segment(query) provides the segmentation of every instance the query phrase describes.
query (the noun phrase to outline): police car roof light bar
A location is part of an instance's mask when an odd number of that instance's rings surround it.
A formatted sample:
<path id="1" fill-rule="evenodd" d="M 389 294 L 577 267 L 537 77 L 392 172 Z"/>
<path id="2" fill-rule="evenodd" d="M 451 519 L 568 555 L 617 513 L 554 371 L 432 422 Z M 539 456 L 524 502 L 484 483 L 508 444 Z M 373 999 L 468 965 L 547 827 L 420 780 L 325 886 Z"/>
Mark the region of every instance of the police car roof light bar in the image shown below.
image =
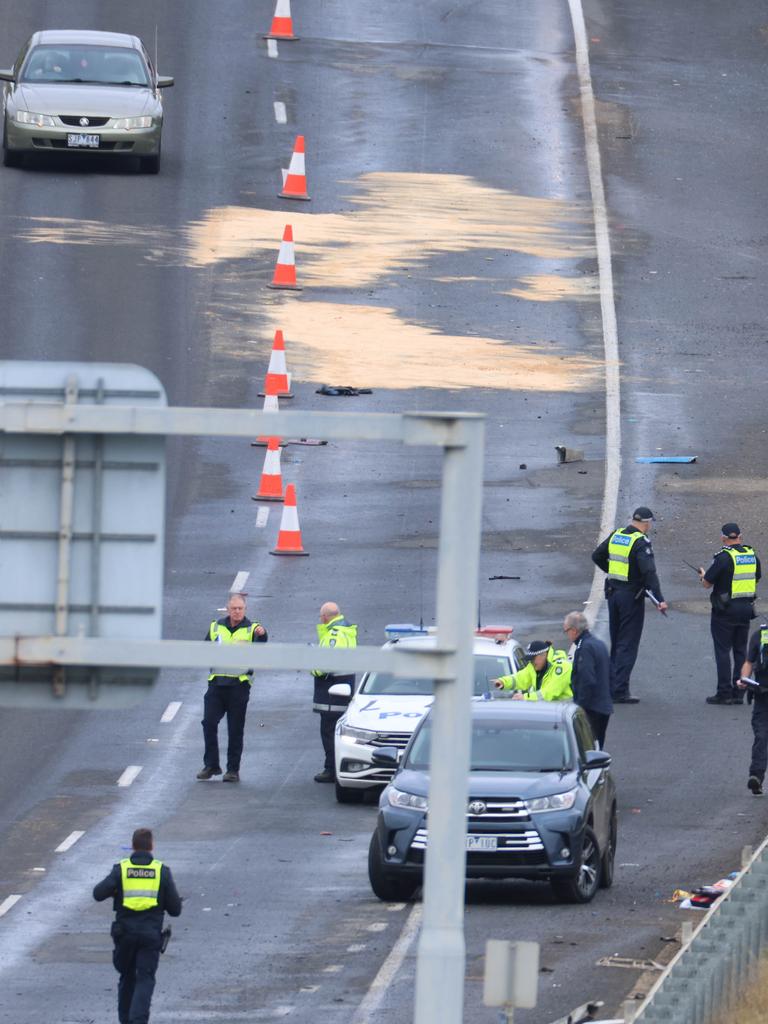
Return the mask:
<path id="1" fill-rule="evenodd" d="M 390 640 L 413 636 L 428 635 L 428 630 L 422 626 L 418 626 L 412 623 L 398 623 L 396 624 L 389 624 L 385 626 L 385 636 Z"/>
<path id="2" fill-rule="evenodd" d="M 478 636 L 486 637 L 494 639 L 500 638 L 504 638 L 508 639 L 514 633 L 514 626 L 488 625 L 476 630 L 475 633 Z"/>

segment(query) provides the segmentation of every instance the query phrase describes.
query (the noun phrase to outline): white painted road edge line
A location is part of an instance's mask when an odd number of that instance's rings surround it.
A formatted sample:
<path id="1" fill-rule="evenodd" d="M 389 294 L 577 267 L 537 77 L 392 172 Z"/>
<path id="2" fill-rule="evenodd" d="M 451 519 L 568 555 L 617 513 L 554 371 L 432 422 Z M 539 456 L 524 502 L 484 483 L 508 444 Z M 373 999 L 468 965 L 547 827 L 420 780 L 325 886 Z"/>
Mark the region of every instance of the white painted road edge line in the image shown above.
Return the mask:
<path id="1" fill-rule="evenodd" d="M 22 898 L 22 894 L 11 894 L 0 904 L 0 917 L 2 917 Z"/>
<path id="2" fill-rule="evenodd" d="M 273 103 L 275 119 L 278 124 L 287 124 L 287 112 L 285 103 L 280 101 L 276 101 Z"/>
<path id="3" fill-rule="evenodd" d="M 278 51 L 277 41 L 273 39 L 267 39 L 267 49 L 268 57 L 275 59 L 279 56 Z"/>
<path id="4" fill-rule="evenodd" d="M 356 1010 L 351 1024 L 370 1024 L 370 1017 L 379 1007 L 390 985 L 394 979 L 418 933 L 422 918 L 422 903 L 414 905 L 404 924 L 403 928 L 391 951 L 379 970 L 368 991 Z"/>
<path id="5" fill-rule="evenodd" d="M 130 786 L 142 770 L 143 766 L 135 765 L 129 765 L 121 775 L 117 781 L 117 785 L 121 787 L 126 787 Z"/>
<path id="6" fill-rule="evenodd" d="M 170 723 L 174 718 L 182 706 L 182 702 L 178 701 L 170 702 L 163 713 L 160 719 L 160 723 Z"/>
<path id="7" fill-rule="evenodd" d="M 616 525 L 620 474 L 621 447 L 619 350 L 608 217 L 603 182 L 594 96 L 591 79 L 586 28 L 581 0 L 568 0 L 574 35 L 576 64 L 579 80 L 588 174 L 592 201 L 596 241 L 604 348 L 606 404 L 606 459 L 604 491 L 598 540 L 602 540 Z M 584 609 L 590 625 L 594 625 L 603 584 L 603 573 L 596 566 L 588 599 Z"/>
<path id="8" fill-rule="evenodd" d="M 60 845 L 55 848 L 55 853 L 62 853 L 68 850 L 85 834 L 85 830 L 81 831 L 73 831 Z"/>
<path id="9" fill-rule="evenodd" d="M 240 594 L 244 593 L 250 574 L 248 571 L 239 571 L 236 575 L 230 587 L 230 594 Z"/>

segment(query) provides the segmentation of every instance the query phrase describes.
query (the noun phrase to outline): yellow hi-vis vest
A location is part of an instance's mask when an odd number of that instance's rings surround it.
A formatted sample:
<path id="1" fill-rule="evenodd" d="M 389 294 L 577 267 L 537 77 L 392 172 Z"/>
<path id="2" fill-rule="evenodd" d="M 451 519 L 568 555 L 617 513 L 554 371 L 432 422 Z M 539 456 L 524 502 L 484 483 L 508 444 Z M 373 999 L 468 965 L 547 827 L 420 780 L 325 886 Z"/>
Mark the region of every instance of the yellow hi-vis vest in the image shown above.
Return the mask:
<path id="1" fill-rule="evenodd" d="M 124 908 L 134 911 L 146 911 L 158 906 L 158 899 L 160 886 L 162 862 L 154 859 L 147 865 L 136 865 L 129 859 L 125 859 L 120 862 L 123 897 L 121 902 Z"/>
<path id="2" fill-rule="evenodd" d="M 756 571 L 757 561 L 755 551 L 747 545 L 742 553 L 737 551 L 732 547 L 726 547 L 722 549 L 732 559 L 734 568 L 730 594 L 731 599 L 742 598 L 754 598 L 756 594 Z"/>
<path id="3" fill-rule="evenodd" d="M 633 530 L 629 535 L 617 529 L 612 535 L 609 541 L 608 550 L 609 561 L 608 570 L 608 578 L 620 581 L 627 582 L 629 577 L 629 558 L 632 548 L 637 541 L 646 536 L 642 531 Z"/>
<path id="4" fill-rule="evenodd" d="M 346 622 L 341 613 L 329 622 L 317 624 L 318 647 L 357 648 L 357 626 Z M 325 676 L 326 672 L 319 670 L 312 670 L 313 676 Z"/>
<path id="5" fill-rule="evenodd" d="M 515 674 L 501 677 L 502 688 L 506 690 L 515 690 L 524 694 L 526 700 L 535 701 L 568 701 L 572 699 L 571 679 L 572 671 L 572 664 L 568 659 L 565 651 L 550 648 L 547 655 L 547 667 L 543 677 L 540 689 L 536 690 L 537 674 L 531 661 Z"/>
<path id="6" fill-rule="evenodd" d="M 258 623 L 253 623 L 247 627 L 239 627 L 232 632 L 224 625 L 214 621 L 210 627 L 210 638 L 212 642 L 229 644 L 236 643 L 252 643 L 254 632 Z M 235 678 L 242 682 L 251 682 L 250 674 L 244 673 L 239 675 L 231 670 L 219 670 L 212 669 L 209 681 L 217 677 Z"/>

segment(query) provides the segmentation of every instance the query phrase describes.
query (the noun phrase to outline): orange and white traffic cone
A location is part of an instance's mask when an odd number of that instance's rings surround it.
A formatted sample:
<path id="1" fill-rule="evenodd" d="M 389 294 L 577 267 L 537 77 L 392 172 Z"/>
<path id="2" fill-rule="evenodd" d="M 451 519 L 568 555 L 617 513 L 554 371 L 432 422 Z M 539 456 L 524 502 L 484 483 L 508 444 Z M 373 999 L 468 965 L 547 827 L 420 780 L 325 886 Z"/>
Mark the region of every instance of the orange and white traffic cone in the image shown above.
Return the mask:
<path id="1" fill-rule="evenodd" d="M 280 197 L 307 201 L 311 200 L 307 190 L 307 184 L 305 164 L 305 141 L 303 136 L 296 136 L 295 143 L 288 170 L 284 176 L 282 192 L 278 193 Z"/>
<path id="2" fill-rule="evenodd" d="M 265 412 L 279 412 L 279 406 L 278 398 L 274 383 L 267 376 L 265 384 L 265 392 L 263 410 Z M 283 445 L 282 440 L 274 435 L 259 435 L 251 446 L 263 446 L 268 445 L 270 440 L 276 439 L 281 446 Z"/>
<path id="3" fill-rule="evenodd" d="M 295 486 L 291 484 L 286 486 L 285 500 L 276 547 L 269 553 L 277 555 L 307 556 L 308 552 L 303 549 L 296 502 Z"/>
<path id="4" fill-rule="evenodd" d="M 274 387 L 274 393 L 281 399 L 294 398 L 293 394 L 290 390 L 291 384 L 291 375 L 287 372 L 287 367 L 283 331 L 278 329 L 275 332 L 269 364 L 264 383 L 264 391 L 259 393 L 259 397 L 265 397 L 269 392 L 270 387 Z"/>
<path id="5" fill-rule="evenodd" d="M 301 290 L 296 281 L 296 272 L 293 237 L 291 225 L 286 225 L 280 247 L 272 282 L 267 287 L 277 289 Z"/>
<path id="6" fill-rule="evenodd" d="M 278 438 L 269 438 L 261 477 L 257 494 L 252 496 L 252 500 L 259 501 L 271 501 L 280 502 L 284 500 L 282 484 L 282 478 L 280 464 L 280 447 Z"/>
<path id="7" fill-rule="evenodd" d="M 277 0 L 274 14 L 269 33 L 268 32 L 263 38 L 270 39 L 295 40 L 300 38 L 294 34 L 290 5 L 290 0 Z"/>

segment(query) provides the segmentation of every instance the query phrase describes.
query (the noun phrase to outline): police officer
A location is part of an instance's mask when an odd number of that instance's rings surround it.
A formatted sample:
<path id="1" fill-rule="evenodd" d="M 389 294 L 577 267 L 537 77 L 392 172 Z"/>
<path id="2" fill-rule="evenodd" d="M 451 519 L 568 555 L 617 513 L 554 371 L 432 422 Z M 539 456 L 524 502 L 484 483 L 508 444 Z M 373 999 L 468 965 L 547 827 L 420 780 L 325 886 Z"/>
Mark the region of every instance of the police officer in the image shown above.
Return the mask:
<path id="1" fill-rule="evenodd" d="M 313 711 L 320 714 L 320 733 L 325 755 L 324 768 L 313 777 L 315 781 L 321 783 L 335 783 L 335 726 L 350 701 L 355 682 L 354 674 L 326 673 L 315 669 L 312 673 L 314 680 Z M 353 648 L 357 646 L 357 626 L 347 622 L 336 603 L 327 601 L 320 608 L 320 622 L 316 628 L 320 647 Z M 347 683 L 350 689 L 350 696 L 340 696 L 329 693 L 331 686 Z"/>
<path id="2" fill-rule="evenodd" d="M 229 671 L 212 669 L 204 702 L 204 716 L 202 723 L 205 747 L 203 768 L 197 773 L 197 780 L 207 780 L 222 773 L 219 754 L 218 725 L 226 713 L 228 736 L 227 769 L 223 776 L 223 782 L 238 782 L 246 715 L 253 670 L 238 674 Z M 220 644 L 267 642 L 267 632 L 262 625 L 246 618 L 246 600 L 241 594 L 231 594 L 227 603 L 227 616 L 211 623 L 205 639 Z"/>
<path id="3" fill-rule="evenodd" d="M 181 914 L 182 904 L 169 867 L 153 857 L 153 837 L 150 829 L 140 828 L 133 833 L 131 855 L 113 866 L 109 874 L 93 888 L 93 898 L 100 902 L 112 897 L 115 916 L 111 931 L 114 944 L 113 965 L 119 973 L 118 992 L 118 1017 L 121 1024 L 148 1024 L 157 967 L 162 946 L 163 917 L 165 912 L 175 918 Z"/>
<path id="4" fill-rule="evenodd" d="M 610 684 L 612 701 L 616 703 L 636 704 L 640 699 L 630 694 L 630 676 L 636 660 L 643 628 L 646 591 L 650 592 L 659 611 L 666 612 L 667 606 L 660 589 L 651 542 L 648 536 L 654 517 L 649 507 L 642 506 L 635 509 L 629 526 L 616 530 L 592 552 L 592 561 L 607 574 L 605 593 L 608 602 L 609 616 L 611 672 Z"/>
<path id="5" fill-rule="evenodd" d="M 768 623 L 762 623 L 757 631 L 753 633 L 749 641 L 746 658 L 741 670 L 741 677 L 756 679 L 759 688 L 749 687 L 748 700 L 754 701 L 751 721 L 754 737 L 747 786 L 755 796 L 763 795 L 763 783 L 768 763 Z M 742 691 L 746 688 L 746 684 L 738 681 L 736 685 Z"/>
<path id="6" fill-rule="evenodd" d="M 523 699 L 531 701 L 548 701 L 571 700 L 572 695 L 570 683 L 572 666 L 564 650 L 554 650 L 550 641 L 532 640 L 524 652 L 530 660 L 523 668 L 514 674 L 495 678 L 491 681 L 497 689 L 514 690 L 513 699 Z"/>
<path id="7" fill-rule="evenodd" d="M 733 521 L 722 526 L 722 548 L 715 554 L 708 570 L 699 569 L 702 586 L 711 591 L 711 629 L 717 673 L 717 693 L 706 698 L 707 704 L 718 705 L 743 704 L 743 694 L 736 684 L 741 666 L 744 661 L 750 622 L 755 616 L 754 609 L 757 582 L 761 576 L 760 562 L 754 550 L 742 542 L 740 527 Z"/>

